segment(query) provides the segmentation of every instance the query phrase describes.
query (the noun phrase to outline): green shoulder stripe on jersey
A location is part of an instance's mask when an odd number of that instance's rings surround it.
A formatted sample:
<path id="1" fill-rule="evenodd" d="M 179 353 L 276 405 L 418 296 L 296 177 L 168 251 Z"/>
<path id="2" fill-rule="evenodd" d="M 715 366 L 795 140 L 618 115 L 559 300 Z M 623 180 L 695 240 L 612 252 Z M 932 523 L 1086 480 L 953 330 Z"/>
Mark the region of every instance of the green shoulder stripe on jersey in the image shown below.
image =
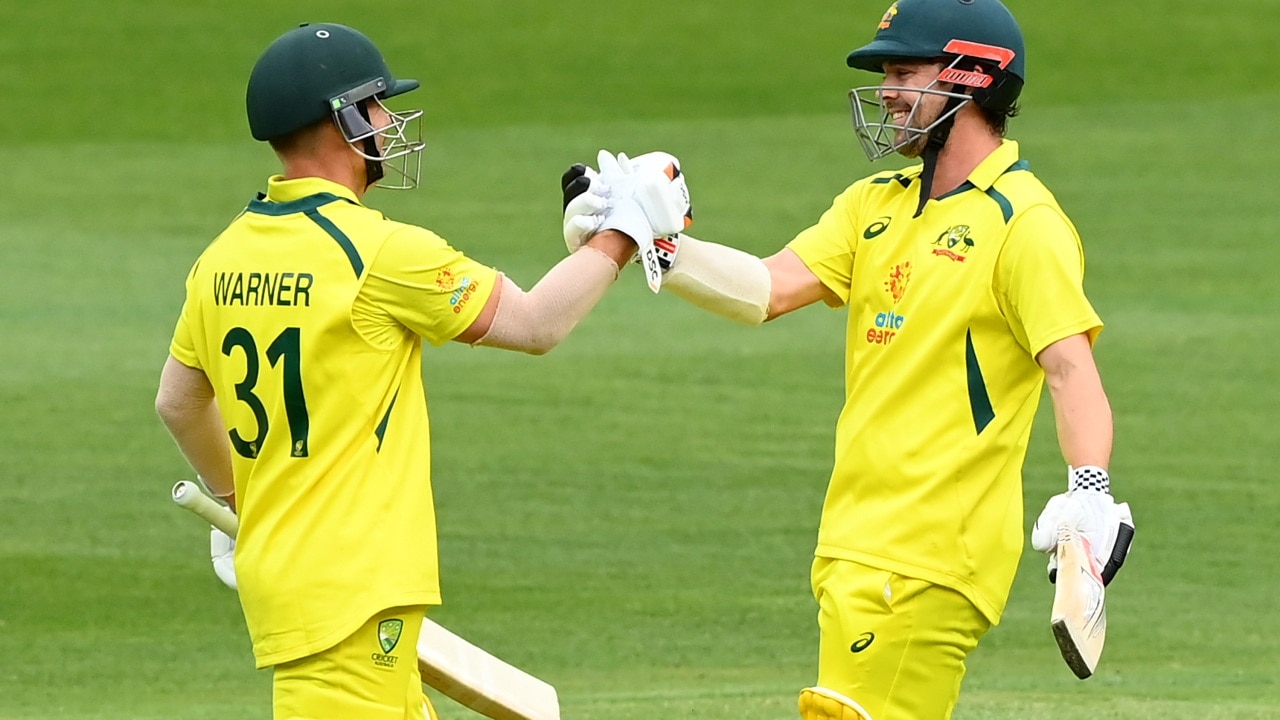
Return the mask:
<path id="1" fill-rule="evenodd" d="M 318 208 L 336 201 L 347 202 L 351 201 L 330 193 L 319 193 L 296 200 L 283 202 L 271 202 L 264 199 L 261 195 L 250 202 L 245 211 L 272 216 L 282 216 L 297 213 L 305 214 L 335 240 L 347 256 L 358 278 L 363 273 L 363 262 L 351 240 L 327 218 L 318 213 Z"/>
<path id="2" fill-rule="evenodd" d="M 388 426 L 390 415 L 395 405 L 398 395 L 398 390 L 388 407 L 375 431 L 375 435 L 377 439 L 377 450 L 380 451 L 387 426 Z"/>
<path id="3" fill-rule="evenodd" d="M 972 340 L 971 330 L 966 332 L 966 363 L 968 392 L 971 410 L 977 434 L 981 433 L 994 418 L 994 412 Z"/>
<path id="4" fill-rule="evenodd" d="M 1004 221 L 1006 224 L 1013 218 L 1013 207 L 1008 198 L 992 186 L 984 191 L 1000 207 Z M 952 196 L 957 195 L 977 187 L 971 181 L 967 180 L 956 188 L 934 199 L 939 201 Z M 1020 159 L 1010 166 L 1005 172 L 1026 171 L 1030 169 L 1029 163 L 1025 160 Z M 883 182 L 888 182 L 887 177 Z"/>
<path id="5" fill-rule="evenodd" d="M 1008 198 L 998 191 L 993 187 L 986 189 L 986 194 L 994 200 L 1001 209 L 1004 221 L 1007 225 L 1013 216 L 1013 208 Z"/>
<path id="6" fill-rule="evenodd" d="M 1006 196 L 1001 193 L 992 186 L 985 191 L 988 196 L 992 198 L 1001 209 L 1004 220 L 1006 224 L 1012 219 L 1013 213 L 1013 208 L 1011 203 Z M 1001 174 L 1019 171 L 1030 171 L 1030 164 L 1024 159 L 1019 159 Z"/>
<path id="7" fill-rule="evenodd" d="M 896 181 L 905 188 L 910 186 L 911 180 L 899 173 L 895 173 L 893 176 L 887 177 L 876 177 L 871 180 L 871 184 L 887 184 L 891 182 Z"/>
<path id="8" fill-rule="evenodd" d="M 357 277 L 361 277 L 363 270 L 363 263 L 353 243 L 332 221 L 319 213 L 317 209 L 311 209 L 304 214 L 319 226 L 337 242 L 347 256 Z"/>

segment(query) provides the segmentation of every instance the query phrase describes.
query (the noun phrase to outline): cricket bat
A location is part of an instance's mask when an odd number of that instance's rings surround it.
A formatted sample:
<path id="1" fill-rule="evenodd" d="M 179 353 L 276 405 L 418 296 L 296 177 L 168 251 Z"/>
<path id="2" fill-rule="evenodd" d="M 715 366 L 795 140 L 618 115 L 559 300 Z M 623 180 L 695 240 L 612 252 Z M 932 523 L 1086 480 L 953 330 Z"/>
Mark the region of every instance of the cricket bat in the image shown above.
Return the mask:
<path id="1" fill-rule="evenodd" d="M 1065 524 L 1058 529 L 1056 589 L 1051 614 L 1051 626 L 1061 653 L 1066 663 L 1079 679 L 1088 679 L 1095 671 L 1104 646 L 1106 633 L 1105 588 L 1101 572 L 1085 538 Z"/>
<path id="2" fill-rule="evenodd" d="M 418 663 L 423 683 L 466 707 L 494 720 L 560 720 L 558 696 L 553 686 L 505 662 L 428 619 L 424 619 L 417 645 Z M 180 481 L 172 489 L 173 501 L 233 538 L 238 532 L 238 519 L 235 514 L 210 498 L 192 481 Z"/>

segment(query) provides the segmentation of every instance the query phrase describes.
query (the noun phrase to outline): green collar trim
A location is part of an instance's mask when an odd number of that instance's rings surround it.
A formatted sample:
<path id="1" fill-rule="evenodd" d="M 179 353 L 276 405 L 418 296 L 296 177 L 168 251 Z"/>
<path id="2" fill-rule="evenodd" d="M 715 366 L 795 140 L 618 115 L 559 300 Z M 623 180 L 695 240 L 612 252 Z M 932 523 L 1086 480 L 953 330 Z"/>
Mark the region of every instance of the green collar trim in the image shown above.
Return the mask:
<path id="1" fill-rule="evenodd" d="M 350 200 L 327 192 L 322 192 L 295 200 L 283 202 L 274 202 L 266 199 L 265 195 L 261 193 L 247 205 L 246 211 L 275 217 L 297 213 L 306 213 L 336 201 L 352 202 Z"/>

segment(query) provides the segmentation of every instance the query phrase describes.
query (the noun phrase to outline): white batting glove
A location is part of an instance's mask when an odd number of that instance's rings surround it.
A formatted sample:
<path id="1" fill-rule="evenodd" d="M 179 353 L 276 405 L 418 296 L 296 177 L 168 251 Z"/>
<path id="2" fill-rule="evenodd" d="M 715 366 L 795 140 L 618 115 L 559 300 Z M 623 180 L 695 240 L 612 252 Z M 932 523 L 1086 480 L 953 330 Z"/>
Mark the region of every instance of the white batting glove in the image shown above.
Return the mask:
<path id="1" fill-rule="evenodd" d="M 238 590 L 233 559 L 234 558 L 235 540 L 217 528 L 211 528 L 210 541 L 210 553 L 214 571 L 218 578 L 231 589 Z"/>
<path id="2" fill-rule="evenodd" d="M 564 238 L 569 252 L 574 252 L 596 233 L 605 229 L 626 230 L 616 227 L 606 227 L 604 217 L 629 198 L 639 205 L 650 228 L 647 238 L 627 232 L 637 244 L 639 250 L 636 261 L 645 268 L 646 280 L 655 293 L 660 289 L 663 273 L 673 265 L 679 245 L 678 233 L 693 222 L 688 189 L 677 158 L 666 153 L 652 152 L 631 160 L 624 152 L 616 156 L 603 149 L 598 155 L 599 173 L 584 165 L 575 165 L 563 174 L 561 183 L 564 203 Z"/>
<path id="3" fill-rule="evenodd" d="M 1115 503 L 1109 491 L 1109 477 L 1106 471 L 1096 466 L 1085 466 L 1078 468 L 1069 468 L 1069 492 L 1051 497 L 1033 526 L 1031 538 L 1033 549 L 1049 554 L 1048 569 L 1050 582 L 1056 582 L 1057 566 L 1056 550 L 1058 539 L 1058 528 L 1065 524 L 1085 539 L 1094 560 L 1098 563 L 1104 583 L 1109 583 L 1124 563 L 1136 530 L 1128 503 Z"/>
<path id="4" fill-rule="evenodd" d="M 599 174 L 591 167 L 581 164 L 574 164 L 562 176 L 561 185 L 562 189 L 564 213 L 563 220 L 563 230 L 566 247 L 571 255 L 588 241 L 590 237 L 599 231 L 604 212 L 608 209 L 609 199 L 607 195 L 608 189 L 599 178 Z"/>
<path id="5" fill-rule="evenodd" d="M 646 169 L 638 167 L 623 152 L 615 156 L 605 150 L 601 150 L 598 155 L 601 181 L 609 188 L 610 214 L 621 208 L 621 213 L 615 213 L 611 222 L 616 223 L 617 219 L 626 218 L 629 223 L 639 219 L 644 221 L 644 228 L 634 223 L 629 229 L 613 226 L 608 218 L 600 229 L 616 229 L 629 235 L 638 247 L 637 257 L 644 271 L 647 284 L 655 294 L 659 291 L 662 279 L 662 270 L 654 250 L 653 239 L 663 233 L 655 226 L 654 219 L 641 204 L 636 192 L 645 176 L 657 176 L 661 173 L 655 168 Z M 640 215 L 636 217 L 630 209 L 631 204 L 640 209 Z M 665 225 L 665 219 L 659 215 L 659 225 Z"/>
<path id="6" fill-rule="evenodd" d="M 691 226 L 693 217 L 689 190 L 678 159 L 668 153 L 656 151 L 639 156 L 631 161 L 635 166 L 646 170 L 655 169 L 659 172 L 642 172 L 637 179 L 634 195 L 646 213 L 654 230 L 654 253 L 663 275 L 674 265 L 680 244 L 680 232 Z"/>
<path id="7" fill-rule="evenodd" d="M 666 152 L 655 151 L 630 159 L 629 179 L 632 184 L 630 192 L 644 210 L 656 237 L 664 237 L 676 234 L 688 228 L 692 221 L 692 214 L 689 190 L 678 159 Z M 617 157 L 619 166 L 625 170 L 627 155 L 619 153 Z M 602 174 L 606 166 L 602 155 L 599 159 Z M 606 184 L 611 181 L 607 174 L 603 179 Z"/>

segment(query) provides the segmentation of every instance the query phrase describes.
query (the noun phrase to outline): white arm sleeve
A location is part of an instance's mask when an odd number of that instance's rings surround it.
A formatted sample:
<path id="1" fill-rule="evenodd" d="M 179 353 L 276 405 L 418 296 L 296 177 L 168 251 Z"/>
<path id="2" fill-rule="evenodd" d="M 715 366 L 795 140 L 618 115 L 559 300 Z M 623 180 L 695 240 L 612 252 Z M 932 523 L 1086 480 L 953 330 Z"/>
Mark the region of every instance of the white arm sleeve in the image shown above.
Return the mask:
<path id="1" fill-rule="evenodd" d="M 527 293 L 504 275 L 497 311 L 487 332 L 473 344 L 520 351 L 536 355 L 545 354 L 562 341 L 576 325 L 597 303 L 618 276 L 619 268 L 606 254 L 590 246 L 584 246 L 557 264 Z"/>
<path id="2" fill-rule="evenodd" d="M 770 272 L 761 259 L 745 252 L 725 246 L 701 241 L 681 233 L 675 263 L 665 276 L 662 286 L 694 305 L 726 318 L 749 325 L 760 325 L 767 319 L 772 285 Z"/>

